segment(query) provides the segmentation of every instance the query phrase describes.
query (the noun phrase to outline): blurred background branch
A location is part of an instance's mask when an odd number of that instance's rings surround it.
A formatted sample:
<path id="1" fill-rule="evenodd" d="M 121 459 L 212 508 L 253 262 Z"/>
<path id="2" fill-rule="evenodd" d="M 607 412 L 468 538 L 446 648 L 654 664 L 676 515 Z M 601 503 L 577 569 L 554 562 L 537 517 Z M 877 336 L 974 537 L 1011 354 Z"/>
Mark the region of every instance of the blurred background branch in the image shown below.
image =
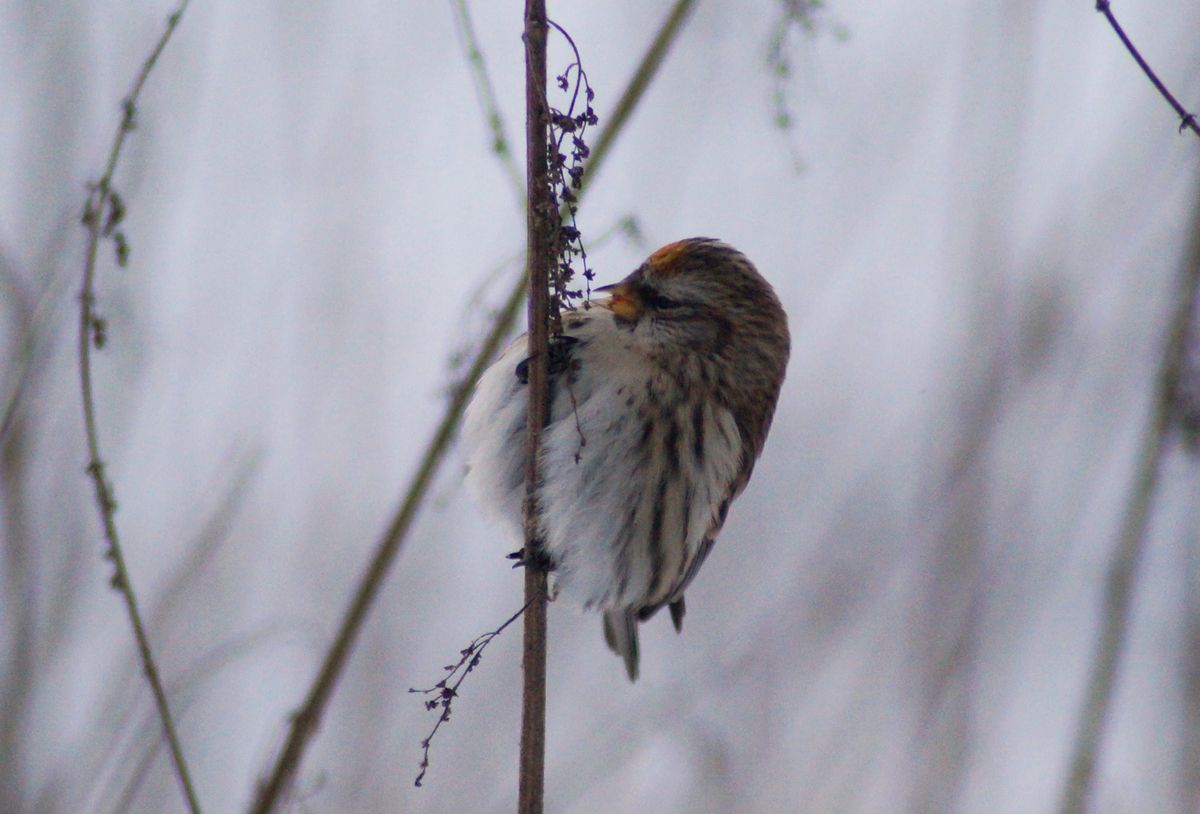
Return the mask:
<path id="1" fill-rule="evenodd" d="M 466 0 L 450 0 L 457 32 L 474 81 L 478 102 L 486 119 L 491 138 L 491 150 L 502 168 L 514 195 L 514 199 L 519 206 L 524 206 L 525 192 L 521 169 L 517 163 L 510 146 L 491 77 L 477 37 Z"/>
<path id="2" fill-rule="evenodd" d="M 106 543 L 105 557 L 115 569 L 110 582 L 123 598 L 145 676 L 153 695 L 176 775 L 188 809 L 194 814 L 201 810 L 157 664 L 155 660 L 126 563 L 115 519 L 116 501 L 113 487 L 107 476 L 101 453 L 92 378 L 91 350 L 103 348 L 106 340 L 106 322 L 97 312 L 95 290 L 96 271 L 101 237 L 113 240 L 118 265 L 124 266 L 128 255 L 128 245 L 119 227 L 125 215 L 125 204 L 113 186 L 114 175 L 128 135 L 136 128 L 137 103 L 143 88 L 187 7 L 189 0 L 183 0 L 169 18 L 159 39 L 143 64 L 122 104 L 122 116 L 102 175 L 89 191 L 82 220 L 88 235 L 79 300 L 80 316 L 78 344 L 81 396 L 88 452 L 87 472 L 93 483 L 96 503 Z"/>
<path id="3" fill-rule="evenodd" d="M 1100 629 L 1079 719 L 1060 813 L 1065 814 L 1085 814 L 1089 808 L 1103 737 L 1110 726 L 1120 667 L 1127 649 L 1141 562 L 1145 559 L 1149 527 L 1166 457 L 1171 447 L 1172 428 L 1179 429 L 1188 416 L 1181 413 L 1180 384 L 1188 361 L 1187 352 L 1196 330 L 1195 317 L 1200 300 L 1200 202 L 1193 209 L 1189 248 L 1184 256 L 1162 346 L 1162 356 L 1154 381 L 1154 396 L 1135 469 L 1118 541 L 1105 579 Z"/>

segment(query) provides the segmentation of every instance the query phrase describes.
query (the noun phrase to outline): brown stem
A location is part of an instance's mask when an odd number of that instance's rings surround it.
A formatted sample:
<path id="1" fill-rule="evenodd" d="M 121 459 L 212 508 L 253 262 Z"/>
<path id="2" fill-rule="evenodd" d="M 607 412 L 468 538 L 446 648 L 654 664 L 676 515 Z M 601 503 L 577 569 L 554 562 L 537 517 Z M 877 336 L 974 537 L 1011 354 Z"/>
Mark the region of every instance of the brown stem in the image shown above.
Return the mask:
<path id="1" fill-rule="evenodd" d="M 278 804 L 283 791 L 289 787 L 313 736 L 369 609 L 386 574 L 401 549 L 419 507 L 457 429 L 475 381 L 494 359 L 513 324 L 526 294 L 527 277 L 523 275 L 516 282 L 451 400 L 425 451 L 398 510 L 381 537 L 340 624 L 334 640 L 300 709 L 293 715 L 285 743 L 269 773 L 262 779 L 250 811 L 254 814 L 269 814 Z M 632 111 L 644 96 L 671 43 L 681 30 L 680 22 L 696 0 L 677 0 L 663 27 L 641 61 L 617 105 L 617 110 Z M 606 124 L 592 153 L 579 197 L 588 189 L 628 120 L 627 114 Z"/>
<path id="2" fill-rule="evenodd" d="M 526 74 L 527 275 L 529 288 L 527 313 L 529 346 L 526 487 L 524 514 L 524 550 L 527 563 L 524 586 L 528 608 L 524 616 L 522 718 L 520 745 L 518 813 L 539 814 L 543 812 L 546 672 L 546 573 L 534 565 L 542 548 L 536 488 L 540 481 L 539 458 L 542 432 L 549 419 L 548 347 L 551 303 L 549 294 L 550 268 L 555 253 L 553 234 L 560 221 L 550 185 L 548 161 L 549 115 L 546 97 L 546 12 L 544 0 L 526 0 L 524 27 Z"/>
<path id="3" fill-rule="evenodd" d="M 317 729 L 325 707 L 334 689 L 364 620 L 405 538 L 418 509 L 452 440 L 471 392 L 471 386 L 494 357 L 523 298 L 523 287 L 513 292 L 460 385 L 455 389 L 446 413 L 437 427 L 400 507 L 379 542 L 339 627 L 338 633 L 302 706 L 293 716 L 287 739 L 270 774 L 260 785 L 252 810 L 256 814 L 266 814 L 274 809 L 283 791 L 290 785 L 309 742 Z"/>
<path id="4" fill-rule="evenodd" d="M 169 749 L 175 773 L 189 811 L 199 814 L 201 808 L 190 775 L 159 671 L 129 575 L 115 519 L 116 501 L 113 488 L 106 476 L 101 454 L 92 379 L 91 352 L 93 342 L 101 343 L 103 324 L 96 312 L 95 281 L 100 240 L 120 218 L 113 213 L 120 207 L 113 191 L 112 182 L 127 136 L 135 127 L 136 106 L 141 91 L 188 5 L 188 0 L 183 0 L 176 8 L 122 103 L 122 117 L 111 146 L 103 174 L 88 193 L 83 220 L 88 236 L 79 298 L 80 312 L 78 344 L 81 397 L 88 456 L 86 471 L 93 483 L 95 500 L 106 544 L 105 556 L 114 566 L 110 584 L 123 598 L 145 676 L 151 690 Z"/>

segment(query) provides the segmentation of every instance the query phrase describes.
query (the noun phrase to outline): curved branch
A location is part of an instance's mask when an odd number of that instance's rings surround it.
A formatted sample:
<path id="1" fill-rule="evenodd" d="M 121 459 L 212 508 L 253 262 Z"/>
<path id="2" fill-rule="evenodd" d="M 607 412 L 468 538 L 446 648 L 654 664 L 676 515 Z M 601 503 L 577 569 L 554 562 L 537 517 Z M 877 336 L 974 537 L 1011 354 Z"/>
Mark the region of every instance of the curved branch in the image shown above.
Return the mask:
<path id="1" fill-rule="evenodd" d="M 1181 134 L 1186 128 L 1191 130 L 1200 138 L 1200 127 L 1197 123 L 1196 115 L 1187 111 L 1159 78 L 1140 53 L 1117 20 L 1111 9 L 1110 0 L 1096 0 L 1096 10 L 1106 17 L 1108 22 L 1139 66 L 1165 100 L 1170 104 L 1180 118 L 1179 130 Z"/>
<path id="2" fill-rule="evenodd" d="M 189 811 L 198 814 L 201 810 L 185 759 L 163 685 L 129 576 L 115 520 L 116 504 L 113 487 L 106 477 L 100 450 L 92 379 L 91 356 L 92 345 L 101 346 L 104 340 L 104 322 L 96 313 L 94 286 L 99 245 L 102 236 L 114 238 L 120 264 L 127 250 L 121 233 L 112 233 L 124 214 L 123 204 L 112 188 L 112 179 L 128 135 L 135 127 L 136 105 L 142 89 L 187 7 L 189 0 L 183 0 L 170 16 L 159 39 L 136 77 L 130 92 L 122 102 L 122 118 L 112 144 L 103 175 L 90 189 L 85 205 L 83 222 L 88 234 L 83 274 L 79 297 L 80 313 L 78 342 L 81 396 L 88 455 L 86 470 L 93 483 L 96 503 L 107 547 L 105 556 L 115 568 L 110 583 L 124 600 L 146 678 L 150 686 L 169 748 L 174 769 Z"/>

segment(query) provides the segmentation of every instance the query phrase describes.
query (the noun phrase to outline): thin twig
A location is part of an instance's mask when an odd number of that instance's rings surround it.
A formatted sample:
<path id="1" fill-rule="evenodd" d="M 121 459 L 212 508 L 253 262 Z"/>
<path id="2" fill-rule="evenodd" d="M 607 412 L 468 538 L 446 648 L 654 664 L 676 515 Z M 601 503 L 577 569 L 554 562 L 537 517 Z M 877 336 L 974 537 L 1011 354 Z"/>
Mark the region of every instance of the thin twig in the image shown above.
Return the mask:
<path id="1" fill-rule="evenodd" d="M 556 86 L 563 91 L 572 90 L 570 101 L 565 112 L 547 103 L 549 180 L 552 190 L 551 201 L 559 211 L 558 228 L 552 245 L 557 259 L 551 264 L 552 306 L 550 310 L 552 321 L 550 329 L 552 337 L 562 334 L 560 312 L 571 307 L 572 301 L 585 297 L 584 290 L 570 287 L 575 277 L 574 258 L 580 259 L 586 289 L 586 299 L 590 300 L 594 272 L 589 268 L 587 252 L 577 220 L 578 202 L 575 190 L 581 188 L 585 171 L 584 165 L 591 152 L 586 140 L 588 130 L 599 121 L 593 107 L 594 95 L 578 48 L 568 32 L 549 18 L 546 22 L 565 39 L 574 54 L 574 61 L 555 77 Z M 581 111 L 576 112 L 582 90 L 584 101 Z M 572 140 L 569 148 L 564 145 L 568 136 Z"/>
<path id="2" fill-rule="evenodd" d="M 410 688 L 408 692 L 437 696 L 425 702 L 428 711 L 441 707 L 442 711 L 429 734 L 421 742 L 423 753 L 414 785 L 420 787 L 430 765 L 430 750 L 433 739 L 443 724 L 449 721 L 454 699 L 458 697 L 460 687 L 465 679 L 478 665 L 487 646 L 530 608 L 528 602 L 495 629 L 476 637 L 467 647 L 460 651 L 459 661 L 444 668 L 447 675 L 433 686 L 425 689 Z"/>
<path id="3" fill-rule="evenodd" d="M 42 680 L 37 668 L 40 658 L 54 657 L 57 648 L 47 648 L 43 632 L 42 602 L 38 602 L 36 556 L 39 542 L 32 531 L 34 477 L 28 472 L 36 463 L 31 447 L 29 420 L 12 421 L 10 434 L 0 437 L 0 536 L 4 541 L 0 548 L 0 610 L 11 633 L 7 638 L 4 658 L 6 669 L 0 680 L 0 743 L 18 745 L 27 729 Z M 25 778 L 15 760 L 0 761 L 0 810 L 19 810 L 29 807 L 23 787 Z M 30 310 L 15 279 L 9 295 L 18 335 L 27 335 L 33 330 L 28 326 Z"/>
<path id="4" fill-rule="evenodd" d="M 367 614 L 393 561 L 397 555 L 420 505 L 456 431 L 474 382 L 495 356 L 524 297 L 523 286 L 513 292 L 503 307 L 492 330 L 486 338 L 459 388 L 454 393 L 411 482 L 399 509 L 392 519 L 366 569 L 318 674 L 301 708 L 293 715 L 285 744 L 271 772 L 260 786 L 252 810 L 257 814 L 266 814 L 274 809 L 282 792 L 290 785 L 308 744 L 318 727 L 321 717 Z"/>
<path id="5" fill-rule="evenodd" d="M 456 25 L 474 81 L 478 100 L 486 116 L 492 139 L 491 148 L 504 169 L 518 204 L 523 206 L 525 192 L 521 172 L 510 147 L 494 87 L 483 56 L 465 0 L 451 0 Z"/>
<path id="6" fill-rule="evenodd" d="M 1200 138 L 1200 127 L 1197 123 L 1196 115 L 1187 111 L 1159 78 L 1134 45 L 1122 27 L 1116 19 L 1111 9 L 1110 0 L 1096 0 L 1096 10 L 1104 15 L 1111 26 L 1142 70 L 1162 96 L 1172 107 L 1180 118 L 1179 133 L 1189 128 Z"/>
<path id="7" fill-rule="evenodd" d="M 600 133 L 592 152 L 592 157 L 587 165 L 582 192 L 594 178 L 604 158 L 608 155 L 612 140 L 623 131 L 626 121 L 641 100 L 644 93 L 655 77 L 670 47 L 677 38 L 682 26 L 695 4 L 696 0 L 677 0 L 630 80 L 624 92 L 614 108 L 607 116 L 607 123 Z"/>
<path id="8" fill-rule="evenodd" d="M 21 317 L 22 327 L 18 333 L 19 339 L 8 366 L 5 378 L 8 385 L 0 403 L 0 450 L 6 445 L 9 433 L 16 421 L 19 406 L 27 394 L 36 371 L 34 365 L 36 351 L 45 334 L 54 329 L 52 323 L 73 276 L 73 269 L 56 261 L 60 243 L 64 243 L 65 230 L 56 226 L 53 231 L 59 238 L 54 241 L 54 248 L 43 262 L 55 269 L 44 276 L 50 279 L 38 296 L 27 317 Z M 11 305 L 19 295 L 14 292 L 4 295 Z M 15 270 L 12 285 L 16 287 Z M 0 263 L 6 265 L 1 258 Z"/>
<path id="9" fill-rule="evenodd" d="M 494 358 L 514 322 L 524 298 L 526 278 L 522 275 L 515 283 L 463 380 L 464 384 L 452 396 L 396 512 L 392 518 L 358 584 L 334 640 L 300 709 L 292 717 L 285 743 L 269 773 L 261 783 L 250 811 L 265 814 L 274 810 L 284 790 L 289 787 L 312 738 L 364 620 L 386 574 L 401 549 L 419 507 L 457 429 L 474 383 Z M 617 105 L 620 116 L 614 114 L 602 131 L 588 163 L 580 198 L 590 186 L 632 112 L 643 97 L 695 0 L 678 0 L 644 57 Z"/>
<path id="10" fill-rule="evenodd" d="M 169 694 L 185 709 L 195 704 L 200 691 L 210 686 L 221 671 L 245 659 L 274 641 L 299 635 L 306 644 L 314 638 L 308 620 L 288 620 L 279 619 L 270 621 L 234 638 L 225 640 L 198 656 L 170 681 Z M 102 799 L 114 798 L 111 803 L 102 808 L 97 804 L 83 810 L 124 814 L 136 810 L 134 803 L 152 765 L 159 753 L 159 744 L 145 742 L 144 736 L 138 739 L 125 745 L 114 755 L 108 758 L 109 765 L 129 767 L 124 785 L 119 787 L 114 783 L 103 791 Z M 145 730 L 147 726 L 139 725 L 138 730 Z M 68 776 L 79 776 L 78 771 Z"/>
<path id="11" fill-rule="evenodd" d="M 1171 425 L 1176 415 L 1177 384 L 1184 360 L 1190 322 L 1200 294 L 1200 208 L 1198 204 L 1176 296 L 1171 301 L 1174 305 L 1155 382 L 1155 400 L 1138 461 L 1132 494 L 1121 529 L 1119 542 L 1106 579 L 1100 635 L 1077 731 L 1063 801 L 1059 809 L 1062 814 L 1084 814 L 1093 787 L 1099 749 L 1111 712 L 1120 659 L 1126 648 L 1130 619 L 1133 608 L 1133 592 L 1146 540 L 1150 512 L 1160 479 L 1163 461 L 1169 445 Z"/>
<path id="12" fill-rule="evenodd" d="M 82 221 L 89 232 L 80 294 L 79 359 L 82 404 L 88 453 L 87 471 L 94 485 L 95 499 L 106 542 L 105 557 L 112 562 L 114 570 L 111 583 L 124 599 L 144 671 L 157 707 L 177 778 L 189 810 L 195 814 L 201 810 L 185 759 L 157 665 L 154 659 L 127 568 L 115 521 L 116 502 L 112 485 L 106 478 L 100 450 L 92 381 L 91 354 L 92 343 L 103 344 L 103 322 L 96 314 L 94 284 L 101 235 L 109 236 L 123 214 L 123 206 L 112 188 L 112 181 L 127 135 L 134 129 L 137 102 L 143 87 L 187 7 L 189 0 L 183 0 L 171 15 L 156 45 L 144 63 L 122 105 L 122 117 L 111 147 L 103 175 L 90 189 Z M 118 263 L 123 258 L 123 239 L 117 239 Z"/>

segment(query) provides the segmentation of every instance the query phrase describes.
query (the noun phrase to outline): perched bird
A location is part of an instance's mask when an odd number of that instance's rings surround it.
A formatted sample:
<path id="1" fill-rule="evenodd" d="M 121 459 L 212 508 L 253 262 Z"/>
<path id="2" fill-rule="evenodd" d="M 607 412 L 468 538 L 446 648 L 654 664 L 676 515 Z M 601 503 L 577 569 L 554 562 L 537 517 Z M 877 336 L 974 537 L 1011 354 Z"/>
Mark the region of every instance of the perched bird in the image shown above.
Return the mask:
<path id="1" fill-rule="evenodd" d="M 604 614 L 604 634 L 609 647 L 623 657 L 630 680 L 636 680 L 639 660 L 637 626 L 666 604 L 678 631 L 684 615 L 684 592 L 711 550 L 732 502 L 744 489 L 765 442 L 785 372 L 790 342 L 786 316 L 773 290 L 744 255 L 714 238 L 691 238 L 663 246 L 621 282 L 595 290 L 611 296 L 562 314 L 563 335 L 553 338 L 550 351 L 551 417 L 543 436 L 538 501 L 545 554 L 558 592 Z M 525 484 L 528 342 L 523 335 L 481 377 L 465 416 L 464 439 L 468 453 L 468 485 L 486 509 L 520 534 Z"/>

